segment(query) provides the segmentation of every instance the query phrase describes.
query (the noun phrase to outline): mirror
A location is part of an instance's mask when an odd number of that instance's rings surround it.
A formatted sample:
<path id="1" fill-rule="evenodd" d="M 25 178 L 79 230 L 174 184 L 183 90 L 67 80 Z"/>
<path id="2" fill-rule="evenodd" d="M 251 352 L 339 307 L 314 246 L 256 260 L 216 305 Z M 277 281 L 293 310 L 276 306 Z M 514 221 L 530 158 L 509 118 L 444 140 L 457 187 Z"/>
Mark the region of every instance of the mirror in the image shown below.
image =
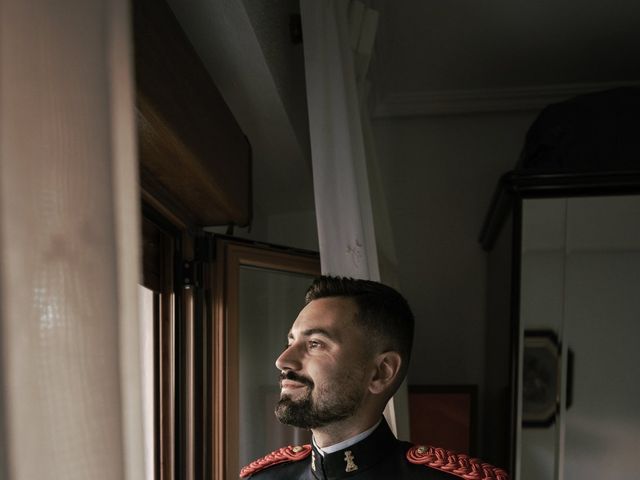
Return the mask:
<path id="1" fill-rule="evenodd" d="M 608 479 L 634 478 L 637 469 L 635 459 L 640 449 L 640 415 L 637 408 L 640 387 L 634 367 L 640 363 L 638 312 L 640 308 L 640 195 L 603 197 L 528 199 L 523 202 L 522 226 L 520 330 L 516 472 L 514 478 L 520 480 L 592 478 L 595 472 L 605 472 Z"/>

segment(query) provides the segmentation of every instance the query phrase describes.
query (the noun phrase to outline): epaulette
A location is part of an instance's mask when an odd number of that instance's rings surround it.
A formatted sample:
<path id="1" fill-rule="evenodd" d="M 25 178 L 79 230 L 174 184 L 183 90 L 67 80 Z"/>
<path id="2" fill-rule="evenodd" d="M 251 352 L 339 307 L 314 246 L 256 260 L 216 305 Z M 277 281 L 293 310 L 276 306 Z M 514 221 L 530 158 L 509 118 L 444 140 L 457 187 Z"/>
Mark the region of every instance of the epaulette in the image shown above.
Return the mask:
<path id="1" fill-rule="evenodd" d="M 508 480 L 508 474 L 503 470 L 483 462 L 476 458 L 472 458 L 463 454 L 457 454 L 442 448 L 438 448 L 427 446 L 413 446 L 407 452 L 406 457 L 409 462 L 415 464 L 422 465 L 450 473 L 467 480 Z"/>
<path id="2" fill-rule="evenodd" d="M 251 463 L 240 470 L 240 477 L 245 478 L 269 467 L 277 464 L 303 460 L 305 458 L 309 456 L 312 450 L 311 445 L 308 444 L 300 446 L 289 446 L 281 448 Z"/>

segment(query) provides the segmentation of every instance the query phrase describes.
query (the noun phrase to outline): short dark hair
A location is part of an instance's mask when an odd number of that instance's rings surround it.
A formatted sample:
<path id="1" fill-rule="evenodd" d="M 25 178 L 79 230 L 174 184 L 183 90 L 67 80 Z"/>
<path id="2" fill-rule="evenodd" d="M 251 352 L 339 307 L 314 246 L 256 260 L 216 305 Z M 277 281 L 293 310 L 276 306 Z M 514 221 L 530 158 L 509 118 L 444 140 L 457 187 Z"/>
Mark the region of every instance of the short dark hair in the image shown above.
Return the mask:
<path id="1" fill-rule="evenodd" d="M 306 304 L 317 299 L 329 297 L 343 297 L 353 299 L 358 309 L 358 320 L 366 331 L 380 342 L 385 349 L 398 352 L 403 360 L 396 387 L 406 375 L 411 354 L 414 331 L 414 317 L 407 301 L 401 294 L 394 289 L 379 282 L 335 276 L 321 276 L 316 278 L 306 292 L 305 299 Z"/>

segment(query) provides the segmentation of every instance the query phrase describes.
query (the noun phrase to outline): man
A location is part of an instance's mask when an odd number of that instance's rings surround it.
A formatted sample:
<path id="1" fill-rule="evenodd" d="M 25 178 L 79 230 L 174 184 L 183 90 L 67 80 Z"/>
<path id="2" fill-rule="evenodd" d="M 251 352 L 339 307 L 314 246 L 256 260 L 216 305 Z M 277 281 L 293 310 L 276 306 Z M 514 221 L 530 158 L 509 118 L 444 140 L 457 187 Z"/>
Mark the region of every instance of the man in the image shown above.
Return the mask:
<path id="1" fill-rule="evenodd" d="M 306 303 L 289 332 L 287 346 L 275 362 L 280 374 L 281 395 L 275 411 L 277 418 L 283 423 L 313 431 L 312 445 L 285 447 L 250 464 L 241 471 L 241 477 L 259 480 L 284 479 L 326 480 L 415 479 L 451 480 L 457 478 L 478 479 L 508 479 L 505 472 L 464 456 L 431 447 L 413 446 L 394 437 L 382 415 L 385 406 L 400 385 L 407 372 L 413 338 L 414 319 L 406 300 L 395 290 L 377 282 L 325 276 L 317 278 L 306 293 Z"/>

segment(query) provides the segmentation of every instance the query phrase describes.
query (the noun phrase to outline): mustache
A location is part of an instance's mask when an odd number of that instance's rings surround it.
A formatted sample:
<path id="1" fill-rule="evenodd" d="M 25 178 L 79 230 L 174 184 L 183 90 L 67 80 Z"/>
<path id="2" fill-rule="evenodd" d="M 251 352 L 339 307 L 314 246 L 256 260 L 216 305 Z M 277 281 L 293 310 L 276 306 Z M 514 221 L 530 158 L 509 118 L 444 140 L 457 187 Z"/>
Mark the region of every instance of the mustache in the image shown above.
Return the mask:
<path id="1" fill-rule="evenodd" d="M 292 371 L 282 371 L 279 376 L 280 384 L 284 380 L 290 380 L 295 381 L 310 387 L 315 386 L 312 380 L 308 378 L 298 374 Z"/>

